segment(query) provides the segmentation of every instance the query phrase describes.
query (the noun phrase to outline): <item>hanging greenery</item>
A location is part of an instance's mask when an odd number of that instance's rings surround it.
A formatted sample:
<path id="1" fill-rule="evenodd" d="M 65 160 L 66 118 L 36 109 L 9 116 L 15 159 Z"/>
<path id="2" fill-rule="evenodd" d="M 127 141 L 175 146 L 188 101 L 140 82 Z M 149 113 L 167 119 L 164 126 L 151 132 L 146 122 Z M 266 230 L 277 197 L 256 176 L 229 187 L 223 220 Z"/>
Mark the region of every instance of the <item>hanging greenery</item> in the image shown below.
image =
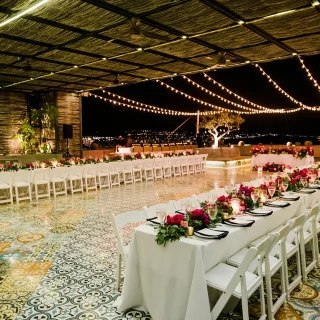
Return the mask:
<path id="1" fill-rule="evenodd" d="M 32 124 L 39 126 L 41 130 L 41 143 L 46 141 L 49 136 L 50 130 L 54 130 L 56 127 L 57 122 L 58 118 L 58 111 L 56 107 L 51 105 L 46 105 L 40 109 L 36 109 L 31 112 L 31 118 Z"/>

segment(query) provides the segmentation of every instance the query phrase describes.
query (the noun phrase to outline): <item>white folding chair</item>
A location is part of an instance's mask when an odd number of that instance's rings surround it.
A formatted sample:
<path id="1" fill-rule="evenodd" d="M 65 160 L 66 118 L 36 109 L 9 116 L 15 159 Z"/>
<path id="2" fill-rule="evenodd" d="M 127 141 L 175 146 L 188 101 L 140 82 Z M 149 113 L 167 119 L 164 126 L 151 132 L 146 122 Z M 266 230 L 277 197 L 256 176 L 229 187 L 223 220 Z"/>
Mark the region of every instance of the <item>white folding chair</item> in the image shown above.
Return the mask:
<path id="1" fill-rule="evenodd" d="M 19 201 L 24 200 L 28 200 L 32 201 L 31 186 L 31 182 L 30 184 L 31 178 L 31 171 L 29 170 L 19 170 L 14 174 L 13 187 L 15 191 L 16 202 L 19 203 Z"/>
<path id="2" fill-rule="evenodd" d="M 49 168 L 41 168 L 39 169 L 35 169 L 33 172 L 33 176 L 31 184 L 33 188 L 34 186 L 36 200 L 38 201 L 39 198 L 48 197 L 50 197 L 50 181 L 51 169 Z"/>
<path id="3" fill-rule="evenodd" d="M 83 176 L 84 186 L 86 191 L 91 190 L 97 190 L 97 178 L 96 180 L 97 172 L 97 165 L 95 164 L 87 164 L 83 166 Z"/>
<path id="4" fill-rule="evenodd" d="M 302 280 L 301 273 L 300 247 L 300 239 L 302 231 L 302 228 L 305 222 L 306 218 L 304 214 L 290 220 L 292 221 L 291 229 L 285 241 L 285 261 L 284 265 L 285 275 L 285 286 L 287 298 L 288 301 L 290 298 L 290 294 L 294 289 L 296 287 L 301 284 Z M 296 257 L 296 264 L 297 274 L 295 278 L 293 279 L 291 283 L 289 281 L 288 260 L 295 255 Z"/>
<path id="5" fill-rule="evenodd" d="M 181 175 L 187 175 L 189 174 L 188 167 L 189 167 L 188 164 L 188 160 L 187 156 L 181 156 L 180 159 Z"/>
<path id="6" fill-rule="evenodd" d="M 145 181 L 152 180 L 154 180 L 154 163 L 153 159 L 145 159 L 143 165 L 143 173 Z"/>
<path id="7" fill-rule="evenodd" d="M 122 164 L 122 169 L 123 181 L 125 185 L 129 183 L 134 183 L 133 170 L 133 162 L 131 161 L 124 161 Z"/>
<path id="8" fill-rule="evenodd" d="M 54 197 L 55 197 L 62 194 L 67 195 L 67 182 L 66 184 L 67 171 L 65 167 L 54 167 L 56 168 L 52 168 L 50 175 L 50 180 Z"/>
<path id="9" fill-rule="evenodd" d="M 262 273 L 262 263 L 265 261 L 264 256 L 274 239 L 273 235 L 270 235 L 255 247 L 252 247 L 247 250 L 243 259 L 238 267 L 235 267 L 221 262 L 206 273 L 206 278 L 207 286 L 223 292 L 211 312 L 211 319 L 214 320 L 218 318 L 218 317 L 229 300 L 231 296 L 241 299 L 242 303 L 242 315 L 244 320 L 249 320 L 248 299 L 259 287 L 260 289 L 260 296 L 261 320 L 266 319 L 263 278 Z M 249 268 L 252 263 L 258 257 L 256 271 L 249 271 Z"/>
<path id="10" fill-rule="evenodd" d="M 307 212 L 306 217 L 307 217 L 301 233 L 300 240 L 301 265 L 302 267 L 302 280 L 306 282 L 308 273 L 316 267 L 318 263 L 318 259 L 319 253 L 316 248 L 317 248 L 316 241 L 318 241 L 317 232 L 316 219 L 319 212 L 319 206 L 317 205 Z M 308 265 L 306 259 L 306 244 L 310 244 L 311 249 L 312 253 L 312 260 Z"/>
<path id="11" fill-rule="evenodd" d="M 147 217 L 145 210 L 140 211 L 131 211 L 122 213 L 117 215 L 111 214 L 111 218 L 117 239 L 117 269 L 116 286 L 119 291 L 121 280 L 121 265 L 122 259 L 126 267 L 129 251 L 129 246 L 124 245 L 124 240 L 120 228 L 130 223 L 136 222 L 140 222 L 146 221 Z"/>
<path id="12" fill-rule="evenodd" d="M 100 163 L 96 165 L 97 167 L 96 174 L 98 178 L 98 180 L 99 188 L 101 189 L 105 187 L 109 187 L 110 189 L 111 184 L 109 168 L 110 168 L 109 163 Z"/>
<path id="13" fill-rule="evenodd" d="M 188 156 L 187 155 L 188 170 L 188 174 L 194 174 L 195 172 L 195 165 L 194 163 L 195 157 L 192 155 Z"/>
<path id="14" fill-rule="evenodd" d="M 143 160 L 139 159 L 133 161 L 133 171 L 132 169 L 133 174 L 133 178 L 134 182 L 142 182 L 143 176 L 142 172 L 143 166 Z"/>
<path id="15" fill-rule="evenodd" d="M 195 155 L 194 158 L 194 169 L 195 173 L 201 173 L 202 171 L 201 155 Z"/>
<path id="16" fill-rule="evenodd" d="M 154 176 L 155 180 L 159 179 L 163 179 L 163 163 L 162 158 L 155 158 L 154 161 Z"/>
<path id="17" fill-rule="evenodd" d="M 162 162 L 163 168 L 163 174 L 164 178 L 170 178 L 172 177 L 171 160 L 169 157 L 164 157 Z"/>
<path id="18" fill-rule="evenodd" d="M 69 181 L 69 185 L 70 189 L 72 195 L 73 194 L 76 192 L 83 192 L 83 168 L 82 166 L 74 165 L 76 166 L 71 166 L 67 168 L 67 177 L 66 179 L 68 183 Z"/>
<path id="19" fill-rule="evenodd" d="M 265 262 L 262 267 L 262 273 L 265 278 L 266 282 L 267 308 L 268 319 L 274 319 L 274 316 L 283 303 L 286 301 L 286 286 L 285 275 L 286 247 L 286 239 L 290 231 L 294 221 L 289 220 L 285 226 L 281 226 L 278 228 L 272 231 L 272 233 L 278 234 L 276 241 L 270 251 L 266 257 Z M 275 303 L 273 303 L 273 295 L 271 279 L 278 271 L 280 272 L 281 288 L 281 295 L 277 298 Z M 250 245 L 255 246 L 263 238 L 260 238 L 251 243 Z"/>
<path id="20" fill-rule="evenodd" d="M 110 172 L 109 170 L 110 175 L 111 187 L 117 185 L 119 185 L 120 186 L 122 170 L 122 162 L 111 162 L 110 164 L 109 162 L 110 168 Z"/>
<path id="21" fill-rule="evenodd" d="M 206 172 L 205 168 L 206 164 L 206 160 L 208 156 L 208 154 L 201 154 L 201 172 Z"/>
<path id="22" fill-rule="evenodd" d="M 173 175 L 174 177 L 179 176 L 181 176 L 181 169 L 180 162 L 180 158 L 176 157 L 174 158 L 172 158 L 171 162 Z"/>
<path id="23" fill-rule="evenodd" d="M 9 203 L 13 204 L 13 179 L 14 173 L 12 172 L 0 172 L 0 189 L 3 193 L 3 197 L 0 198 L 0 203 L 4 203 L 11 202 Z"/>

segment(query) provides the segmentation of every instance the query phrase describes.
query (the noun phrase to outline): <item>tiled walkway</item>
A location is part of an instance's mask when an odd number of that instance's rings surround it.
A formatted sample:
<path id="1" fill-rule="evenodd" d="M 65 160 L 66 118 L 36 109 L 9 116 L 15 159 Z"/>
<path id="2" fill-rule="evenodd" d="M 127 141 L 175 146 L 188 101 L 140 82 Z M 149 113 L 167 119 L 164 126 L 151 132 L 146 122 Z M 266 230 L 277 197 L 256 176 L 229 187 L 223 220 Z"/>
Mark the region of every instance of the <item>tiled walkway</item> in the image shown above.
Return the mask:
<path id="1" fill-rule="evenodd" d="M 120 294 L 115 288 L 116 258 L 116 242 L 110 220 L 110 214 L 136 209 L 173 199 L 181 198 L 212 189 L 215 186 L 223 186 L 230 181 L 238 182 L 251 180 L 258 175 L 248 167 L 235 169 L 209 169 L 207 173 L 184 177 L 117 187 L 112 189 L 75 195 L 61 196 L 56 199 L 44 200 L 31 204 L 27 203 L 0 206 L 0 320 L 23 319 L 37 320 L 58 319 L 69 319 L 89 320 L 151 319 L 147 314 L 131 311 L 119 314 L 113 306 L 113 302 Z M 305 286 L 305 296 L 313 299 L 294 299 L 293 306 L 298 312 L 292 311 L 297 320 L 304 314 L 303 319 L 320 319 L 320 314 L 318 308 L 320 299 L 316 290 Z M 288 316 L 288 312 L 282 310 L 283 315 L 277 319 L 295 319 Z M 242 319 L 236 313 L 222 319 Z M 316 274 L 311 281 L 318 289 L 319 285 Z"/>

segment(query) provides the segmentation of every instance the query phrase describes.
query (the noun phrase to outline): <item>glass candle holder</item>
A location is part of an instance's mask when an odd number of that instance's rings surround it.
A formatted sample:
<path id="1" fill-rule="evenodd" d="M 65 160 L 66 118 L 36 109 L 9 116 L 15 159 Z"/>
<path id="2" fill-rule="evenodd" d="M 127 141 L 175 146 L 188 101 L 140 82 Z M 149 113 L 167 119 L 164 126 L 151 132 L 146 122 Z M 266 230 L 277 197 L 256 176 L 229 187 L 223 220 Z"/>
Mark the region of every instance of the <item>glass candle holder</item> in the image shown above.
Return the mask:
<path id="1" fill-rule="evenodd" d="M 234 215 L 238 215 L 240 211 L 240 206 L 241 202 L 240 199 L 236 198 L 232 198 L 234 199 L 231 199 L 231 205 L 233 209 L 233 213 Z"/>

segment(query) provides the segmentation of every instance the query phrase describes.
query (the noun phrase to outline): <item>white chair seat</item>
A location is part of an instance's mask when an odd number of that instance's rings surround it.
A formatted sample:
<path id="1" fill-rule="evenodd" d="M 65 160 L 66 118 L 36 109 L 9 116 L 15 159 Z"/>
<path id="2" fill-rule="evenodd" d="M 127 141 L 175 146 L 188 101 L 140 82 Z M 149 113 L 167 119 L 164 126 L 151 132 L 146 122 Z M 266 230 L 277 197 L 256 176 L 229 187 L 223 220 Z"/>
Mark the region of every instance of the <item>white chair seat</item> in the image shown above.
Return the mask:
<path id="1" fill-rule="evenodd" d="M 54 182 L 64 182 L 65 180 L 65 179 L 57 177 L 55 177 L 51 178 L 51 181 Z"/>
<path id="2" fill-rule="evenodd" d="M 243 248 L 243 249 L 239 251 L 234 255 L 230 257 L 227 261 L 227 263 L 233 266 L 239 266 L 243 260 L 248 250 L 247 248 Z M 282 260 L 277 258 L 273 256 L 269 256 L 270 272 L 272 276 L 281 266 L 282 262 Z M 248 269 L 250 272 L 254 272 L 258 264 L 255 260 L 251 263 L 251 264 Z M 265 263 L 263 263 L 262 266 L 262 272 L 265 277 Z"/>
<path id="3" fill-rule="evenodd" d="M 206 280 L 208 285 L 221 291 L 224 291 L 228 285 L 231 279 L 237 271 L 237 268 L 223 263 L 220 263 L 212 269 L 206 273 Z M 245 274 L 246 278 L 246 282 L 247 290 L 249 297 L 259 286 L 262 278 L 252 273 L 247 271 Z M 239 283 L 232 294 L 237 298 L 241 298 L 242 295 L 241 290 L 241 283 Z"/>
<path id="4" fill-rule="evenodd" d="M 288 259 L 289 258 L 295 253 L 298 251 L 298 246 L 295 245 L 291 243 L 286 242 L 285 244 L 286 250 L 286 254 Z"/>
<path id="5" fill-rule="evenodd" d="M 37 180 L 31 183 L 38 185 L 45 184 L 49 183 L 48 182 L 47 180 L 39 179 L 41 180 Z"/>
<path id="6" fill-rule="evenodd" d="M 304 242 L 306 243 L 313 239 L 313 234 L 309 232 L 305 231 L 303 231 Z"/>
<path id="7" fill-rule="evenodd" d="M 18 181 L 19 182 L 15 182 L 14 185 L 14 186 L 19 187 L 27 187 L 30 185 L 26 182 Z"/>
<path id="8" fill-rule="evenodd" d="M 82 179 L 82 177 L 78 175 L 71 175 L 67 178 L 70 180 L 78 180 Z"/>
<path id="9" fill-rule="evenodd" d="M 5 189 L 10 188 L 10 185 L 5 183 L 0 183 L 0 189 Z"/>

